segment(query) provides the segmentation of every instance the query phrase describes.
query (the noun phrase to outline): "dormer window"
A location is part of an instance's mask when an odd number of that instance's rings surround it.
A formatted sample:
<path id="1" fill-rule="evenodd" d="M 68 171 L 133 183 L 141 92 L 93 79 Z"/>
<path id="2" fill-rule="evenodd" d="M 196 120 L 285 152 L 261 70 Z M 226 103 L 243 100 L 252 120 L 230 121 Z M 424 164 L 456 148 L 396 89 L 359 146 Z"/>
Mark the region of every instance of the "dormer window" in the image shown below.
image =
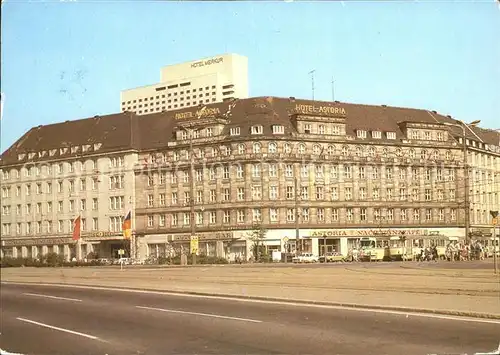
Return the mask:
<path id="1" fill-rule="evenodd" d="M 232 127 L 234 128 L 230 128 L 230 135 L 233 136 L 239 136 L 240 134 L 240 127 Z"/>
<path id="2" fill-rule="evenodd" d="M 312 133 L 312 129 L 311 124 L 305 124 L 304 127 L 304 133 L 306 134 L 310 134 Z"/>
<path id="3" fill-rule="evenodd" d="M 424 131 L 424 140 L 431 140 L 431 132 L 427 131 Z"/>
<path id="4" fill-rule="evenodd" d="M 377 139 L 381 139 L 381 131 L 372 131 L 372 138 Z"/>
<path id="5" fill-rule="evenodd" d="M 56 154 L 57 150 L 58 149 L 52 149 L 50 150 L 49 151 L 49 156 L 54 156 Z"/>
<path id="6" fill-rule="evenodd" d="M 95 144 L 94 145 L 94 151 L 95 151 L 99 150 L 102 145 L 102 143 L 97 143 Z"/>
<path id="7" fill-rule="evenodd" d="M 209 127 L 210 128 L 206 128 L 206 136 L 208 137 L 212 137 L 213 135 L 213 129 Z"/>
<path id="8" fill-rule="evenodd" d="M 29 159 L 33 159 L 35 157 L 36 153 L 29 153 L 28 156 Z"/>
<path id="9" fill-rule="evenodd" d="M 60 152 L 61 156 L 62 154 L 66 154 L 68 149 L 66 148 L 60 148 Z"/>
<path id="10" fill-rule="evenodd" d="M 71 148 L 71 153 L 73 154 L 78 152 L 79 147 L 78 146 L 74 146 L 72 147 Z"/>
<path id="11" fill-rule="evenodd" d="M 394 132 L 388 132 L 386 133 L 387 139 L 392 139 L 392 140 L 396 139 L 396 133 Z"/>
<path id="12" fill-rule="evenodd" d="M 251 134 L 262 134 L 263 132 L 263 126 L 259 125 L 255 125 L 251 127 Z"/>
<path id="13" fill-rule="evenodd" d="M 187 140 L 187 133 L 186 131 L 182 131 L 181 134 L 181 139 L 183 140 Z"/>
<path id="14" fill-rule="evenodd" d="M 85 152 L 86 152 L 90 149 L 90 145 L 83 145 L 82 147 L 82 151 Z"/>
<path id="15" fill-rule="evenodd" d="M 443 132 L 437 132 L 437 140 L 440 141 L 444 141 L 444 136 Z"/>
<path id="16" fill-rule="evenodd" d="M 367 137 L 367 131 L 365 130 L 357 130 L 357 137 L 359 138 L 363 138 L 363 139 Z"/>
<path id="17" fill-rule="evenodd" d="M 284 126 L 280 125 L 274 125 L 272 126 L 273 134 L 284 134 Z"/>
<path id="18" fill-rule="evenodd" d="M 476 141 L 472 141 L 472 146 L 475 147 L 476 147 Z"/>
<path id="19" fill-rule="evenodd" d="M 196 139 L 200 138 L 200 131 L 198 130 L 194 130 L 193 132 L 192 130 L 193 138 Z"/>

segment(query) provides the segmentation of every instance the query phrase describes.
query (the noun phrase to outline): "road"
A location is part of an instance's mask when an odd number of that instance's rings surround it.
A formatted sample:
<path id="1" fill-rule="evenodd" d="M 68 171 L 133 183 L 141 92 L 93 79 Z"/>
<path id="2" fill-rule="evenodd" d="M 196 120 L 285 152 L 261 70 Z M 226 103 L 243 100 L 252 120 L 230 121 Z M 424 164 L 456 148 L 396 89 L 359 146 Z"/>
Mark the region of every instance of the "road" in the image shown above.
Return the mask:
<path id="1" fill-rule="evenodd" d="M 254 302 L 143 292 L 133 292 L 48 286 L 1 284 L 1 321 L 0 348 L 10 352 L 34 355 L 79 354 L 327 354 L 451 354 L 484 352 L 496 349 L 500 340 L 500 321 L 463 319 L 384 312 Z"/>

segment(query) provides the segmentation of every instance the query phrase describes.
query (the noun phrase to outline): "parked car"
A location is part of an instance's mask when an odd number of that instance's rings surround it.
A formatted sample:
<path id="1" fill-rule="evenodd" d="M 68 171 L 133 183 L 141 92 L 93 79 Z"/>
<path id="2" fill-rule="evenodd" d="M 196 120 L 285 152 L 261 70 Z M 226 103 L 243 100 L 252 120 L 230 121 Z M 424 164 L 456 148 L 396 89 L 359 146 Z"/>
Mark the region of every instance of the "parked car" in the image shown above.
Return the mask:
<path id="1" fill-rule="evenodd" d="M 315 263 L 319 261 L 318 257 L 314 255 L 311 253 L 303 253 L 298 256 L 293 258 L 292 261 L 294 263 Z"/>
<path id="2" fill-rule="evenodd" d="M 346 260 L 345 256 L 338 252 L 327 252 L 326 255 L 323 255 L 319 257 L 319 261 L 322 263 L 324 263 L 326 258 L 326 262 L 342 262 L 346 261 Z"/>

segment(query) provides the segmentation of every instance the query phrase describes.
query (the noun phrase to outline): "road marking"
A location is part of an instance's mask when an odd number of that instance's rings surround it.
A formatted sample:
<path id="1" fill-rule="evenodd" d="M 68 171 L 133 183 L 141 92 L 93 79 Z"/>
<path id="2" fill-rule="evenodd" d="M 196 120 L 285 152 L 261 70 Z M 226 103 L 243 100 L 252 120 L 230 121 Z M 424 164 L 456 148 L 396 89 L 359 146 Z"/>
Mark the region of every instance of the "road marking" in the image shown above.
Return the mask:
<path id="1" fill-rule="evenodd" d="M 31 293 L 23 293 L 23 295 L 33 296 L 37 297 L 41 297 L 54 299 L 65 300 L 69 301 L 82 302 L 82 300 L 78 299 L 77 299 L 62 297 L 47 295 Z"/>
<path id="2" fill-rule="evenodd" d="M 28 323 L 29 323 L 43 327 L 68 333 L 75 335 L 76 335 L 94 340 L 100 340 L 98 337 L 74 331 L 67 329 L 49 325 L 47 324 L 42 323 L 27 319 L 19 317 L 15 319 Z"/>
<path id="3" fill-rule="evenodd" d="M 173 310 L 159 308 L 140 306 L 136 306 L 136 308 L 151 310 L 154 310 L 162 312 L 174 313 L 190 315 L 193 315 L 209 317 L 223 319 L 233 320 L 249 322 L 258 323 L 262 323 L 262 321 L 258 320 L 243 318 L 226 316 L 213 314 L 202 313 L 185 311 Z"/>
<path id="4" fill-rule="evenodd" d="M 40 286 L 58 287 L 80 289 L 100 290 L 107 291 L 121 292 L 170 296 L 189 298 L 198 298 L 205 299 L 226 300 L 236 302 L 258 303 L 265 304 L 273 304 L 286 306 L 290 306 L 329 309 L 335 309 L 349 311 L 365 312 L 389 314 L 408 316 L 414 316 L 447 320 L 470 322 L 496 324 L 500 324 L 500 320 L 496 319 L 481 318 L 466 316 L 456 316 L 441 314 L 437 314 L 420 312 L 389 310 L 361 307 L 357 308 L 356 305 L 321 305 L 310 303 L 302 303 L 290 301 L 265 300 L 238 298 L 238 296 L 233 297 L 210 295 L 199 295 L 179 292 L 159 291 L 144 290 L 120 288 L 114 288 L 102 286 L 68 285 L 61 284 L 39 283 L 9 282 L 1 282 L 1 284 Z"/>

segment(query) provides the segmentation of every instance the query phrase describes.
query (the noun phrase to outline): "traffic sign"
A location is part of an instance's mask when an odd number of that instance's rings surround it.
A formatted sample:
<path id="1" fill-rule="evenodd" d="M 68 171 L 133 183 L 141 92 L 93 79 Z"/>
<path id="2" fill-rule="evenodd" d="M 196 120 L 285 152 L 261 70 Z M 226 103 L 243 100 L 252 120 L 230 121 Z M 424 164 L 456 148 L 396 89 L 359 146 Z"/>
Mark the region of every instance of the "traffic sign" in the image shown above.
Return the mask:
<path id="1" fill-rule="evenodd" d="M 199 249 L 199 240 L 198 236 L 191 236 L 190 239 L 190 248 L 191 254 L 197 254 Z"/>

